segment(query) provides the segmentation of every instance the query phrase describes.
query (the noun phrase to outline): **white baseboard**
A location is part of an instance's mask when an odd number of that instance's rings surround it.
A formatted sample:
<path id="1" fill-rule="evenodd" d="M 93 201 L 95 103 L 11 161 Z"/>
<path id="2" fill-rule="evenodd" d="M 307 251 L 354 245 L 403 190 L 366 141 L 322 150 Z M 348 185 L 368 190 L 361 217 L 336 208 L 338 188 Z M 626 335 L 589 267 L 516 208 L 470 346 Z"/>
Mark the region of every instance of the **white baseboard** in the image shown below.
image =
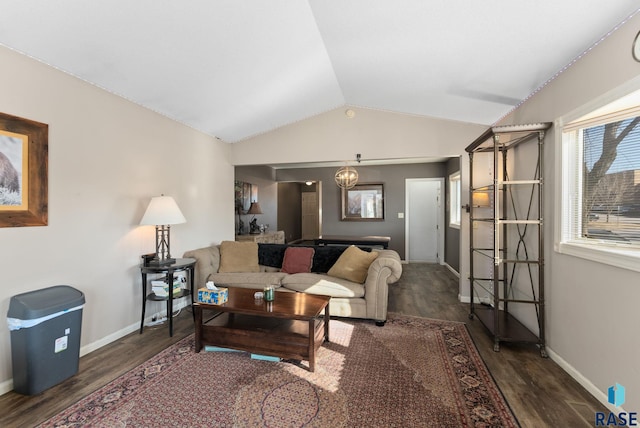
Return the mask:
<path id="1" fill-rule="evenodd" d="M 585 377 L 577 370 L 559 355 L 547 346 L 546 350 L 550 358 L 556 363 L 575 380 L 591 394 L 595 398 L 613 413 L 626 412 L 622 407 L 616 407 L 608 402 L 608 398 L 604 391 L 597 388 L 590 380 Z"/>
<path id="2" fill-rule="evenodd" d="M 13 390 L 13 379 L 10 379 L 6 381 L 1 383 L 0 384 L 0 395 L 2 395 L 9 392 Z"/>
<path id="3" fill-rule="evenodd" d="M 140 326 L 138 321 L 96 341 L 81 347 L 79 351 L 79 356 L 81 357 L 88 354 L 121 338 L 131 333 L 139 330 Z M 13 379 L 8 380 L 0 383 L 0 396 L 13 390 Z M 190 305 L 182 299 L 175 302 L 174 310 L 180 310 Z M 154 316 L 160 318 L 166 315 L 164 311 L 160 311 L 145 318 L 145 324 L 151 321 Z"/>
<path id="4" fill-rule="evenodd" d="M 137 322 L 128 326 L 96 341 L 81 347 L 80 350 L 80 357 L 84 356 L 125 336 L 139 329 L 140 325 Z"/>
<path id="5" fill-rule="evenodd" d="M 115 341 L 131 333 L 139 330 L 140 324 L 137 322 L 128 326 L 94 342 L 80 348 L 80 356 L 83 356 Z M 144 323 L 146 324 L 152 321 L 153 317 L 160 318 L 166 315 L 164 311 L 160 311 L 146 317 Z M 174 302 L 174 311 L 180 310 L 188 306 L 187 302 L 182 299 L 180 301 Z"/>
<path id="6" fill-rule="evenodd" d="M 617 407 L 617 408 L 608 402 L 608 398 L 605 392 L 596 387 L 591 381 L 584 376 L 564 359 L 550 348 L 546 346 L 546 350 L 550 358 L 592 395 L 596 399 L 612 412 L 617 413 L 626 411 L 621 407 Z M 470 299 L 468 296 L 459 296 L 459 300 L 464 303 L 469 303 Z"/>
<path id="7" fill-rule="evenodd" d="M 551 349 L 546 346 L 546 350 L 550 358 L 555 362 L 566 372 L 600 402 L 612 412 L 619 412 L 624 411 L 621 406 L 617 408 L 608 402 L 608 398 L 604 391 L 599 389 L 590 381 L 571 365 Z M 464 296 L 458 293 L 458 300 L 462 303 L 470 303 L 470 296 Z M 489 298 L 479 299 L 475 298 L 474 301 L 482 303 L 491 304 L 492 302 Z M 445 264 L 453 273 L 459 277 L 459 273 L 455 271 L 447 264 Z"/>
<path id="8" fill-rule="evenodd" d="M 447 263 L 445 262 L 442 264 L 449 269 L 451 273 L 455 275 L 459 280 L 460 276 L 460 275 L 458 271 L 457 271 Z"/>

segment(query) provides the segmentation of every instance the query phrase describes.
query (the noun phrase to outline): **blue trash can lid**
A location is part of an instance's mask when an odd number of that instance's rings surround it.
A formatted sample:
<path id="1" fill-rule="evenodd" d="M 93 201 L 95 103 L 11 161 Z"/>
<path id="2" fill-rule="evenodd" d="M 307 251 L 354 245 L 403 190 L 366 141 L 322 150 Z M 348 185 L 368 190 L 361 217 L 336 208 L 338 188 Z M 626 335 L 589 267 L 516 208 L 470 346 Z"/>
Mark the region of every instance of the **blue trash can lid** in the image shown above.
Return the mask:
<path id="1" fill-rule="evenodd" d="M 11 297 L 7 317 L 24 320 L 41 318 L 42 317 L 83 305 L 85 302 L 84 294 L 80 291 L 70 286 L 62 285 L 58 285 L 42 289 L 24 293 Z"/>

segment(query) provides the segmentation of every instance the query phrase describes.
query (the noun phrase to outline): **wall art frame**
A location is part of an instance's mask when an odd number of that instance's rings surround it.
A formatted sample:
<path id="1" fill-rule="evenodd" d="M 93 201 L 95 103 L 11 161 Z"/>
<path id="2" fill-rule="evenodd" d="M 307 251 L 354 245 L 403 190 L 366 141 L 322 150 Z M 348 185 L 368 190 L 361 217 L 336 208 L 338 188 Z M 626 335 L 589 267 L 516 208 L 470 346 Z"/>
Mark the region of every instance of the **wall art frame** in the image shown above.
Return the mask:
<path id="1" fill-rule="evenodd" d="M 254 184 L 246 182 L 239 181 L 235 180 L 234 183 L 234 193 L 235 197 L 234 210 L 236 215 L 242 215 L 246 214 L 249 209 L 252 202 L 258 202 L 258 186 Z"/>
<path id="2" fill-rule="evenodd" d="M 0 227 L 48 226 L 48 125 L 38 122 L 3 113 L 0 113 L 0 138 L 2 142 L 0 149 L 0 191 L 14 191 L 15 187 L 10 180 L 15 183 L 16 174 L 19 182 L 17 193 L 19 202 L 12 203 L 0 202 Z M 15 145 L 12 151 L 12 156 L 9 152 L 11 145 Z M 13 161 L 8 160 L 13 157 Z"/>
<path id="3" fill-rule="evenodd" d="M 342 207 L 341 216 L 341 221 L 384 221 L 385 216 L 384 201 L 384 183 L 358 183 L 350 189 L 342 189 L 341 194 Z"/>

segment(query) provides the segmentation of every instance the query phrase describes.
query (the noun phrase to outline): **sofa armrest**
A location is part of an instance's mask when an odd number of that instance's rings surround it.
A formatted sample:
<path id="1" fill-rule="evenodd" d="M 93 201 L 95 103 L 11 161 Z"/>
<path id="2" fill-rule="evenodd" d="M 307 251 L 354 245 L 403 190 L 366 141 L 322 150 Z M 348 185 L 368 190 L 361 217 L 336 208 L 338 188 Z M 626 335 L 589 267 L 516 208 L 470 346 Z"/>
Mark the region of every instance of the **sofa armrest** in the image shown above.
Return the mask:
<path id="1" fill-rule="evenodd" d="M 397 282 L 401 276 L 402 272 L 402 264 L 398 253 L 393 250 L 377 250 L 379 254 L 377 258 L 370 264 L 368 275 L 372 273 L 378 272 L 386 268 L 389 270 L 384 273 L 388 275 L 385 283 L 390 284 Z"/>
<path id="2" fill-rule="evenodd" d="M 379 250 L 379 254 L 375 261 L 370 265 L 365 283 L 365 296 L 367 311 L 367 317 L 379 321 L 386 321 L 387 317 L 388 299 L 388 285 L 398 281 L 402 273 L 402 266 L 400 258 L 397 252 L 392 250 Z"/>
<path id="3" fill-rule="evenodd" d="M 183 257 L 196 259 L 194 284 L 196 289 L 199 288 L 204 287 L 209 276 L 214 273 L 217 273 L 219 269 L 220 257 L 219 246 L 211 246 L 188 251 L 184 253 Z"/>

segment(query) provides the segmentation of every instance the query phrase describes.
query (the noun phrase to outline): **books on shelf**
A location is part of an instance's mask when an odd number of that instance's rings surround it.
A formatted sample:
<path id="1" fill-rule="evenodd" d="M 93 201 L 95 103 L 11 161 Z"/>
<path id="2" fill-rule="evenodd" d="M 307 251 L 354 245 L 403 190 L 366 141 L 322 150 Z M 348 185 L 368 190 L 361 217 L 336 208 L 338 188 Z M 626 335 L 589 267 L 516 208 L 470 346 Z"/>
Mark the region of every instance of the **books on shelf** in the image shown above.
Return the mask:
<path id="1" fill-rule="evenodd" d="M 151 280 L 152 289 L 153 293 L 158 297 L 168 297 L 169 288 L 165 278 L 164 280 Z M 178 276 L 174 278 L 172 291 L 174 297 L 180 294 L 182 290 L 182 285 L 186 282 L 184 277 Z"/>

